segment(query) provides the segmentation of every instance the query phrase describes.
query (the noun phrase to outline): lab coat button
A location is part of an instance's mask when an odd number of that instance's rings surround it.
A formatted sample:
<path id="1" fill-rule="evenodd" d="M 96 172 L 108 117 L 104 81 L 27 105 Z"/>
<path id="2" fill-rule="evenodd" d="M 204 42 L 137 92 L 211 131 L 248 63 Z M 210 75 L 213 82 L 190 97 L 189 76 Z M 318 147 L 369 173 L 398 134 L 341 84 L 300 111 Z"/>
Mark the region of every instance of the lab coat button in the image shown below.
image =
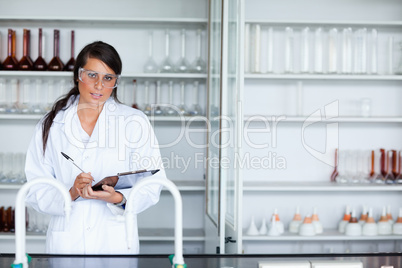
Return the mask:
<path id="1" fill-rule="evenodd" d="M 86 227 L 87 231 L 90 231 L 91 227 L 87 227 L 87 229 Z"/>

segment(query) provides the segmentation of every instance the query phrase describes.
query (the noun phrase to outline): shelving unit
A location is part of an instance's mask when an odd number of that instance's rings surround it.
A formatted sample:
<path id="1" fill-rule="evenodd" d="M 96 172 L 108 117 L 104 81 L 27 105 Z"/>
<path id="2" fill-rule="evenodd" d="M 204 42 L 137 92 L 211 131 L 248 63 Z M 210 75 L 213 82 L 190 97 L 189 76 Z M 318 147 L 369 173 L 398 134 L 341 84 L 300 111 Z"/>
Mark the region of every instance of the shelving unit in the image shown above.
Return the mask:
<path id="1" fill-rule="evenodd" d="M 390 54 L 388 45 L 391 35 L 394 39 L 394 61 L 398 61 L 400 56 L 398 43 L 402 40 L 402 18 L 398 12 L 391 12 L 401 8 L 400 2 L 394 1 L 387 6 L 369 4 L 363 1 L 352 1 L 341 3 L 331 1 L 307 2 L 288 1 L 285 5 L 279 1 L 265 3 L 260 0 L 253 0 L 244 2 L 244 25 L 250 25 L 250 40 L 240 40 L 248 44 L 251 71 L 244 73 L 244 86 L 243 115 L 246 137 L 242 156 L 246 159 L 265 161 L 271 165 L 267 168 L 251 168 L 247 165 L 243 170 L 243 247 L 245 253 L 363 252 L 378 251 L 399 251 L 402 237 L 397 235 L 368 237 L 349 237 L 338 233 L 335 229 L 346 205 L 352 205 L 360 213 L 361 206 L 368 203 L 376 208 L 378 214 L 379 207 L 391 204 L 395 216 L 402 197 L 402 185 L 354 184 L 340 184 L 328 182 L 334 167 L 324 164 L 318 156 L 333 161 L 333 148 L 325 146 L 332 143 L 326 138 L 330 130 L 337 133 L 335 144 L 339 150 L 400 149 L 402 144 L 398 136 L 402 134 L 402 111 L 394 100 L 401 97 L 402 76 L 390 72 L 388 58 Z M 342 54 L 342 29 L 351 27 L 353 33 L 360 28 L 374 29 L 378 31 L 378 48 L 377 74 L 370 74 L 371 50 L 367 45 L 367 74 L 341 74 Z M 311 237 L 303 237 L 286 232 L 288 224 L 292 218 L 296 205 L 302 208 L 302 217 L 311 212 L 312 207 L 318 207 L 325 233 Z M 252 216 L 256 216 L 258 228 L 262 218 L 269 220 L 274 208 L 278 208 L 280 217 L 285 226 L 285 234 L 277 237 L 263 236 L 247 236 L 246 232 Z M 327 73 L 326 66 L 328 59 L 328 31 L 333 28 L 338 29 L 337 68 L 336 73 Z M 314 73 L 315 55 L 315 31 L 318 27 L 323 29 L 323 73 Z M 285 73 L 285 27 L 293 28 L 293 72 Z M 309 27 L 309 71 L 301 74 L 301 29 Z M 260 72 L 253 71 L 255 42 L 253 28 L 257 23 L 260 27 Z M 267 72 L 268 42 L 268 28 L 272 28 L 273 72 Z M 369 98 L 371 102 L 371 115 L 361 115 L 360 102 L 361 98 Z M 326 118 L 326 109 L 332 102 L 336 102 L 336 111 Z M 312 149 L 318 153 L 314 156 L 309 153 Z M 284 165 L 278 168 L 278 158 Z M 372 39 L 367 32 L 367 41 Z M 302 9 L 301 4 L 310 7 Z"/>
<path id="2" fill-rule="evenodd" d="M 201 28 L 203 33 L 202 57 L 206 59 L 206 32 L 208 24 L 207 13 L 207 1 L 183 1 L 179 0 L 169 4 L 162 1 L 158 4 L 161 9 L 154 9 L 154 3 L 138 3 L 131 2 L 115 3 L 114 7 L 120 10 L 119 15 L 110 16 L 110 12 L 104 8 L 105 1 L 98 2 L 89 9 L 85 7 L 88 3 L 80 3 L 81 8 L 77 10 L 74 4 L 55 6 L 51 0 L 32 6 L 29 1 L 19 0 L 17 12 L 11 5 L 0 11 L 0 32 L 4 32 L 9 28 L 17 30 L 17 59 L 21 57 L 22 40 L 19 35 L 23 28 L 31 29 L 31 57 L 34 61 L 37 55 L 37 28 L 42 28 L 46 37 L 44 58 L 48 62 L 53 56 L 53 29 L 60 29 L 61 37 L 60 57 L 63 61 L 70 58 L 70 31 L 75 29 L 75 57 L 83 46 L 95 40 L 101 40 L 113 45 L 119 53 L 123 62 L 122 82 L 125 82 L 125 91 L 132 90 L 128 86 L 134 78 L 142 88 L 144 80 L 152 83 L 157 80 L 162 81 L 162 88 L 168 80 L 177 83 L 183 81 L 188 85 L 195 80 L 202 83 L 200 105 L 205 106 L 203 98 L 206 94 L 206 74 L 194 73 L 143 73 L 142 69 L 148 55 L 148 33 L 151 29 L 154 33 L 154 58 L 158 65 L 165 55 L 164 29 L 171 29 L 171 59 L 175 62 L 179 55 L 179 45 L 178 33 L 183 28 L 188 30 L 186 57 L 191 61 L 195 56 L 195 32 Z M 203 153 L 205 149 L 192 147 L 192 143 L 202 144 L 205 139 L 204 134 L 191 134 L 187 141 L 185 137 L 177 138 L 179 132 L 184 132 L 188 128 L 198 128 L 205 129 L 206 116 L 162 116 L 149 116 L 160 144 L 162 157 L 168 161 L 167 175 L 178 187 L 182 194 L 185 205 L 191 203 L 192 207 L 184 206 L 184 213 L 191 220 L 184 220 L 184 241 L 197 251 L 203 252 L 204 245 L 203 224 L 202 219 L 204 211 L 204 195 L 205 189 L 203 165 L 195 166 L 175 166 L 175 156 L 189 157 L 197 153 Z M 166 242 L 173 247 L 173 231 L 170 214 L 164 214 L 172 209 L 171 196 L 162 190 L 161 202 L 139 216 L 140 240 L 151 246 L 143 248 L 142 253 L 167 253 L 172 251 L 158 245 L 162 242 Z M 0 130 L 7 130 L 6 138 L 0 144 L 5 152 L 24 152 L 31 137 L 35 125 L 44 116 L 41 114 L 0 114 Z M 0 71 L 0 79 L 7 81 L 13 79 L 28 80 L 34 83 L 37 78 L 46 81 L 72 80 L 72 72 Z M 0 205 L 13 204 L 11 200 L 21 185 L 12 185 L 0 184 Z M 44 251 L 45 235 L 27 234 L 27 249 L 39 253 Z M 13 251 L 12 242 L 14 235 L 0 233 L 0 252 Z M 7 38 L 2 38 L 0 56 L 0 60 L 4 59 Z M 130 105 L 132 97 L 126 95 L 124 100 L 119 96 L 120 100 Z M 25 13 L 25 8 L 35 10 L 34 16 Z M 175 139 L 177 143 L 167 148 L 161 148 Z M 166 215 L 166 221 L 154 221 L 161 215 Z M 56 8 L 57 16 L 51 15 Z M 189 86 L 186 95 L 192 92 Z M 187 105 L 193 104 L 187 98 Z M 176 95 L 173 102 L 178 103 Z M 42 100 L 47 98 L 44 93 Z M 180 9 L 173 8 L 181 5 Z M 39 7 L 46 4 L 46 8 Z M 90 9 L 92 15 L 87 14 Z"/>

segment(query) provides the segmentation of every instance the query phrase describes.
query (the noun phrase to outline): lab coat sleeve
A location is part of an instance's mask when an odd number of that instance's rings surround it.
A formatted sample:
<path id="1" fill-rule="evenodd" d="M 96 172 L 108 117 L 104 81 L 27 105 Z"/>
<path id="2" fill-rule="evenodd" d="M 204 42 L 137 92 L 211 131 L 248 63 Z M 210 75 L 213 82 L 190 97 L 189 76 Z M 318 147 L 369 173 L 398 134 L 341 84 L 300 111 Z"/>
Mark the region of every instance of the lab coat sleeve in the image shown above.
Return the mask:
<path id="1" fill-rule="evenodd" d="M 36 178 L 56 179 L 52 163 L 50 156 L 49 147 L 46 151 L 46 155 L 43 155 L 42 142 L 42 123 L 40 122 L 36 127 L 35 132 L 27 151 L 26 157 L 25 172 L 27 180 L 28 181 L 34 180 Z M 40 212 L 52 215 L 63 215 L 64 211 L 64 200 L 58 189 L 54 188 L 53 186 L 42 184 L 38 184 L 31 187 L 27 196 L 26 199 L 27 204 L 31 205 L 34 209 Z M 50 146 L 48 141 L 48 147 Z"/>
<path id="2" fill-rule="evenodd" d="M 134 146 L 131 148 L 126 148 L 130 151 L 130 156 L 136 155 L 141 157 L 131 157 L 130 161 L 134 161 L 133 159 L 139 160 L 143 158 L 147 158 L 150 165 L 146 166 L 136 165 L 136 163 L 133 163 L 137 168 L 142 169 L 144 168 L 149 170 L 154 169 L 160 169 L 160 171 L 151 177 L 156 178 L 163 180 L 167 179 L 163 165 L 158 143 L 151 125 L 148 119 L 144 116 L 142 126 L 144 129 L 143 135 L 148 137 L 148 142 L 139 147 Z M 119 191 L 126 197 L 127 201 L 133 209 L 134 213 L 138 214 L 143 211 L 156 204 L 159 200 L 160 194 L 163 186 L 156 184 L 144 186 L 139 190 L 137 195 L 133 196 L 131 201 L 129 193 L 131 192 L 132 188 L 128 189 L 119 189 Z M 140 180 L 145 180 L 150 177 L 145 177 Z"/>

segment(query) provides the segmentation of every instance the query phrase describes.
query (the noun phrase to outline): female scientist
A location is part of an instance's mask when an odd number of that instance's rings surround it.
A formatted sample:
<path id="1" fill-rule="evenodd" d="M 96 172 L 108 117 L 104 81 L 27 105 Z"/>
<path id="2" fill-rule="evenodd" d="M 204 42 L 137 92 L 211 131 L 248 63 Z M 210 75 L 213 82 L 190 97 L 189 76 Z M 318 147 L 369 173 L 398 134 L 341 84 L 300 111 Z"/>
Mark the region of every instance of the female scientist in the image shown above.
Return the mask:
<path id="1" fill-rule="evenodd" d="M 158 143 L 151 126 L 146 116 L 140 111 L 121 104 L 117 99 L 117 87 L 122 69 L 122 62 L 116 50 L 106 43 L 98 41 L 85 46 L 77 57 L 74 71 L 74 87 L 64 96 L 55 102 L 51 110 L 38 124 L 28 149 L 25 168 L 27 180 L 32 180 L 38 177 L 60 180 L 69 190 L 73 202 L 70 220 L 66 222 L 63 212 L 64 202 L 58 191 L 50 186 L 40 185 L 31 189 L 26 200 L 36 211 L 52 215 L 47 232 L 46 249 L 48 253 L 67 254 L 135 254 L 139 252 L 138 230 L 135 232 L 134 243 L 128 251 L 124 222 L 118 222 L 113 219 L 116 215 L 123 215 L 127 195 L 131 189 L 115 189 L 104 184 L 101 191 L 95 191 L 90 187 L 105 177 L 132 170 L 145 169 L 161 169 L 153 176 L 162 179 L 167 179 L 162 164 Z M 158 202 L 161 188 L 158 184 L 143 189 L 133 204 L 137 214 Z M 64 158 L 61 152 L 74 159 L 74 163 L 81 168 L 83 172 Z"/>

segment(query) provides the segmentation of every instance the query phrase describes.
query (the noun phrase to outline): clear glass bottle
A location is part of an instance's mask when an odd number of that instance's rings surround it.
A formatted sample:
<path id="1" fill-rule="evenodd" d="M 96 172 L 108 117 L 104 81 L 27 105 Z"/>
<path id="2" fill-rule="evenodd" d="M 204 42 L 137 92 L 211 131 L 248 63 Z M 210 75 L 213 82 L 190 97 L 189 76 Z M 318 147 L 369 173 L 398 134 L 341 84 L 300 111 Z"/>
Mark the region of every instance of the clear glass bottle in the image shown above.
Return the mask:
<path id="1" fill-rule="evenodd" d="M 170 54 L 170 47 L 169 49 L 170 41 L 169 42 L 170 36 L 169 31 L 170 30 L 166 29 L 165 34 L 165 58 L 162 63 L 159 70 L 162 73 L 171 73 L 174 71 L 172 61 L 171 63 Z"/>
<path id="2" fill-rule="evenodd" d="M 185 85 L 184 81 L 181 81 L 180 84 L 180 103 L 178 107 L 178 108 L 180 115 L 184 116 L 188 115 L 188 110 L 185 104 Z"/>
<path id="3" fill-rule="evenodd" d="M 173 101 L 173 81 L 169 81 L 168 86 L 169 102 L 165 110 L 165 114 L 168 116 L 177 116 L 178 114 L 178 112 L 177 107 L 174 106 Z"/>
<path id="4" fill-rule="evenodd" d="M 202 51 L 202 33 L 201 29 L 198 29 L 197 32 L 197 56 L 193 63 L 191 67 L 191 72 L 196 73 L 206 73 L 206 64 L 204 60 L 203 61 L 201 53 Z"/>
<path id="5" fill-rule="evenodd" d="M 164 113 L 163 108 L 162 110 L 160 103 L 161 105 L 161 81 L 157 80 L 159 81 L 156 81 L 155 99 L 155 103 L 154 114 L 156 116 L 160 116 L 164 115 Z"/>
<path id="6" fill-rule="evenodd" d="M 143 112 L 150 117 L 152 109 L 150 102 L 149 89 L 149 81 L 145 81 L 144 86 L 144 91 L 145 103 Z"/>
<path id="7" fill-rule="evenodd" d="M 156 73 L 158 68 L 156 63 L 153 57 L 153 33 L 154 32 L 150 31 L 148 33 L 148 57 L 147 61 L 144 66 L 143 71 L 146 73 Z"/>
<path id="8" fill-rule="evenodd" d="M 202 110 L 198 102 L 199 100 L 199 83 L 198 81 L 194 81 L 193 86 L 193 104 L 190 110 L 188 111 L 189 115 L 194 116 L 200 115 L 202 114 Z"/>
<path id="9" fill-rule="evenodd" d="M 189 70 L 189 64 L 187 60 L 185 55 L 186 53 L 186 33 L 185 29 L 182 29 L 181 32 L 181 56 L 178 62 L 175 67 L 175 71 L 179 73 L 187 73 Z"/>

